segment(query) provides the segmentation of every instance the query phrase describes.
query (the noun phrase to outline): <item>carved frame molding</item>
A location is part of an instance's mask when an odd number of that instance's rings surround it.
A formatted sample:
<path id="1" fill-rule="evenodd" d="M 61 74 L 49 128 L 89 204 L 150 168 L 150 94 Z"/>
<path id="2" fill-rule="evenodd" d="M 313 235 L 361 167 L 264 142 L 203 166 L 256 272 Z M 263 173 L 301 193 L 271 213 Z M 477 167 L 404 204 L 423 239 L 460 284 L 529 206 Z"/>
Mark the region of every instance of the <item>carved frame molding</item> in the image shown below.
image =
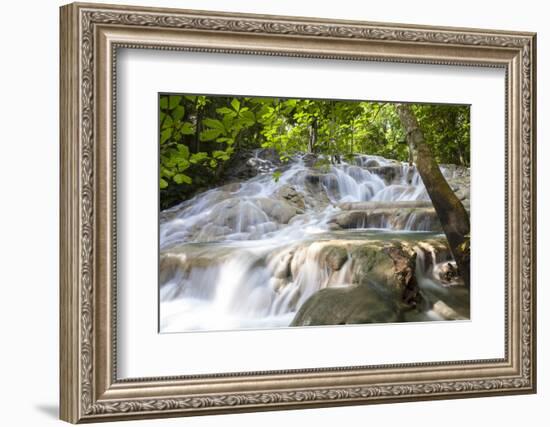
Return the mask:
<path id="1" fill-rule="evenodd" d="M 60 311 L 61 319 L 61 419 L 74 422 L 216 413 L 475 396 L 508 393 L 532 393 L 536 390 L 535 287 L 536 188 L 535 183 L 535 34 L 315 19 L 86 4 L 71 4 L 61 8 L 61 251 Z M 505 67 L 507 75 L 506 222 L 506 338 L 504 359 L 361 367 L 281 371 L 166 378 L 147 378 L 124 381 L 116 379 L 116 210 L 115 156 L 116 50 L 120 47 L 214 52 L 436 64 Z"/>

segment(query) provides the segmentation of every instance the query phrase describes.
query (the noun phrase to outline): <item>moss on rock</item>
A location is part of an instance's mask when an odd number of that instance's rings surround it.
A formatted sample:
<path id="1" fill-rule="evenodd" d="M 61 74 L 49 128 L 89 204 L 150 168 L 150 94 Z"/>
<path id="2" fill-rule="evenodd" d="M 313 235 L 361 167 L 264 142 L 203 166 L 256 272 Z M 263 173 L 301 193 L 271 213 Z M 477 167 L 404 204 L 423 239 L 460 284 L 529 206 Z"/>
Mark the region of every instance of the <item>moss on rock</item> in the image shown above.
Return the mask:
<path id="1" fill-rule="evenodd" d="M 397 322 L 400 318 L 400 311 L 398 306 L 392 299 L 391 294 L 373 284 L 365 284 L 328 288 L 322 289 L 311 296 L 301 307 L 292 321 L 291 326 L 332 325 L 378 323 Z"/>

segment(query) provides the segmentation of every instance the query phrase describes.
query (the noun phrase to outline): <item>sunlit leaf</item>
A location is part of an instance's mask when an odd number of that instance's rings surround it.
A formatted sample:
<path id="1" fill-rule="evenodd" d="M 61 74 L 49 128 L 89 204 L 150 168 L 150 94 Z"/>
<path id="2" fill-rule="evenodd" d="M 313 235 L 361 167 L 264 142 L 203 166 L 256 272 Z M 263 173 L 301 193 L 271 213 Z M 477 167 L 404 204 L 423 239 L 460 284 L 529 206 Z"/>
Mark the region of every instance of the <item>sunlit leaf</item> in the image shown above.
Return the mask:
<path id="1" fill-rule="evenodd" d="M 166 167 L 161 167 L 161 175 L 162 177 L 166 177 L 171 178 L 176 173 L 170 169 L 169 169 Z"/>
<path id="2" fill-rule="evenodd" d="M 224 151 L 216 150 L 212 152 L 212 154 L 214 158 L 218 160 L 225 161 L 229 160 L 230 157 L 228 153 Z"/>
<path id="3" fill-rule="evenodd" d="M 178 144 L 177 146 L 177 150 L 178 154 L 180 157 L 185 159 L 189 158 L 189 149 L 186 145 L 182 144 Z"/>
<path id="4" fill-rule="evenodd" d="M 235 111 L 227 107 L 221 107 L 223 108 L 218 108 L 216 111 L 221 114 L 230 114 L 234 115 L 235 113 Z"/>
<path id="5" fill-rule="evenodd" d="M 183 184 L 183 183 L 187 184 L 191 184 L 192 183 L 192 179 L 188 176 L 180 173 L 181 174 L 176 174 L 173 178 L 174 182 L 175 182 L 178 184 Z"/>
<path id="6" fill-rule="evenodd" d="M 221 137 L 216 139 L 217 142 L 227 142 L 225 143 L 232 144 L 234 140 L 234 139 L 229 137 Z"/>
<path id="7" fill-rule="evenodd" d="M 235 109 L 233 110 L 239 111 L 240 109 L 240 103 L 238 99 L 237 98 L 233 98 L 232 102 L 231 100 L 231 106 Z"/>
<path id="8" fill-rule="evenodd" d="M 222 133 L 220 130 L 216 129 L 209 129 L 201 132 L 200 136 L 200 140 L 203 141 L 210 141 L 214 140 Z"/>
<path id="9" fill-rule="evenodd" d="M 200 163 L 208 159 L 208 153 L 204 152 L 199 152 L 191 155 L 190 160 L 191 163 L 195 164 Z"/>

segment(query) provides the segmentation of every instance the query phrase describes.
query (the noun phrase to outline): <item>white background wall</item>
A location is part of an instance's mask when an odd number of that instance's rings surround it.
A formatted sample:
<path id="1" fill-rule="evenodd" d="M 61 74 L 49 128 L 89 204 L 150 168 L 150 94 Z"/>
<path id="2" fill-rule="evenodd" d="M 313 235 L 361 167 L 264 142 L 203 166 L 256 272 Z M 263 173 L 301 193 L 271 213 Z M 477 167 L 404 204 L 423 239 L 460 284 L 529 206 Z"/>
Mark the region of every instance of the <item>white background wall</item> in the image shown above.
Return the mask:
<path id="1" fill-rule="evenodd" d="M 2 5 L 0 85 L 0 274 L 0 406 L 1 425 L 45 426 L 62 424 L 57 419 L 58 385 L 58 79 L 58 6 L 63 4 L 56 0 L 6 2 Z M 172 425 L 203 426 L 231 425 L 248 426 L 314 425 L 321 426 L 351 424 L 465 427 L 488 422 L 500 426 L 547 426 L 550 401 L 548 366 L 550 351 L 550 338 L 546 336 L 549 322 L 550 293 L 546 286 L 550 269 L 543 237 L 549 233 L 550 199 L 545 192 L 550 180 L 550 169 L 543 166 L 550 160 L 549 146 L 543 142 L 549 138 L 550 125 L 542 118 L 550 116 L 550 102 L 546 76 L 550 75 L 550 34 L 544 2 L 532 0 L 514 1 L 479 1 L 463 0 L 459 2 L 428 1 L 286 0 L 256 1 L 236 0 L 173 0 L 152 1 L 133 0 L 133 4 L 216 10 L 455 26 L 538 31 L 538 158 L 539 170 L 538 174 L 539 306 L 539 395 L 500 397 L 293 411 L 272 412 L 152 421 L 127 422 L 123 425 Z M 491 171 L 491 160 L 487 159 L 487 173 Z M 486 260 L 487 266 L 491 269 L 491 260 Z"/>

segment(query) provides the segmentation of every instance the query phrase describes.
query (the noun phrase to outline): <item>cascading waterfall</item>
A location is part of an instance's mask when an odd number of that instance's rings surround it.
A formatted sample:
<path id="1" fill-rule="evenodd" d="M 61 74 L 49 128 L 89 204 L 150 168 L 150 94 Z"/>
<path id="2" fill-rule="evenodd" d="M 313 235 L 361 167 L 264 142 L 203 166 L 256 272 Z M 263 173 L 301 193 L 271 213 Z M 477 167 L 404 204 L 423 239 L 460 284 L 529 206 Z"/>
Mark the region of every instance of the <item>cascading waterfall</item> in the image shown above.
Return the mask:
<path id="1" fill-rule="evenodd" d="M 434 300 L 441 296 L 432 287 L 441 287 L 440 293 L 447 290 L 436 280 L 440 263 L 453 263 L 449 251 L 430 247 L 429 239 L 443 239 L 439 223 L 421 179 L 414 166 L 375 156 L 357 155 L 351 163 L 344 162 L 320 169 L 308 166 L 304 156 L 297 156 L 283 168 L 278 180 L 273 177 L 275 166 L 257 153 L 250 161 L 258 165 L 259 174 L 247 181 L 231 183 L 205 192 L 161 213 L 160 230 L 160 332 L 177 332 L 195 330 L 219 330 L 289 326 L 298 310 L 314 294 L 323 288 L 349 286 L 356 280 L 359 264 L 349 253 L 366 242 L 398 239 L 413 247 L 417 254 L 416 273 L 419 284 Z M 422 320 L 445 318 L 433 310 L 433 304 L 426 309 Z M 340 250 L 340 259 L 326 255 L 335 248 Z"/>

